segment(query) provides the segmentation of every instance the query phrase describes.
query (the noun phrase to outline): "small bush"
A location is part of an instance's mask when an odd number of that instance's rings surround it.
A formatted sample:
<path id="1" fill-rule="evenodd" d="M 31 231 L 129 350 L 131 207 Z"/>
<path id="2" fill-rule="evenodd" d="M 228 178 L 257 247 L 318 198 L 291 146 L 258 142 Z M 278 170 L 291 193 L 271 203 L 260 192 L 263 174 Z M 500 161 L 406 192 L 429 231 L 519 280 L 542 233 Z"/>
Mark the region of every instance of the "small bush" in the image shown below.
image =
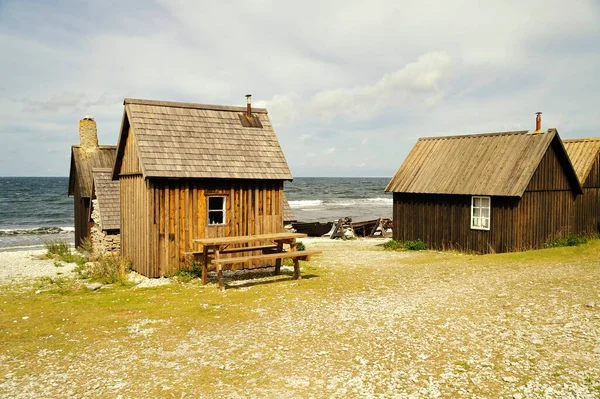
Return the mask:
<path id="1" fill-rule="evenodd" d="M 296 243 L 296 250 L 299 251 L 305 251 L 306 249 L 305 245 L 300 241 Z"/>
<path id="2" fill-rule="evenodd" d="M 419 238 L 418 240 L 410 241 L 406 241 L 404 244 L 404 248 L 408 250 L 418 251 L 427 249 L 427 244 L 421 240 Z"/>
<path id="3" fill-rule="evenodd" d="M 394 240 L 391 240 L 386 242 L 382 245 L 384 249 L 391 250 L 396 250 L 404 248 L 402 242 Z"/>
<path id="4" fill-rule="evenodd" d="M 188 259 L 185 264 L 172 275 L 172 277 L 177 277 L 177 279 L 184 282 L 188 282 L 195 278 L 201 278 L 202 274 L 202 263 L 196 261 L 192 259 Z"/>
<path id="5" fill-rule="evenodd" d="M 399 250 L 401 249 L 418 251 L 427 249 L 427 244 L 422 241 L 423 240 L 418 239 L 418 240 L 402 242 L 401 241 L 391 240 L 386 242 L 382 245 L 384 249 L 391 250 Z"/>
<path id="6" fill-rule="evenodd" d="M 100 257 L 97 261 L 88 263 L 82 267 L 78 268 L 78 271 L 83 277 L 106 284 L 112 284 L 116 283 L 125 284 L 127 274 L 131 269 L 131 264 L 125 259 L 119 256 L 109 255 L 108 256 Z"/>
<path id="7" fill-rule="evenodd" d="M 589 238 L 584 236 L 579 236 L 571 234 L 565 234 L 559 233 L 554 236 L 548 239 L 545 244 L 545 248 L 550 248 L 570 246 L 575 246 L 587 243 L 589 240 Z"/>

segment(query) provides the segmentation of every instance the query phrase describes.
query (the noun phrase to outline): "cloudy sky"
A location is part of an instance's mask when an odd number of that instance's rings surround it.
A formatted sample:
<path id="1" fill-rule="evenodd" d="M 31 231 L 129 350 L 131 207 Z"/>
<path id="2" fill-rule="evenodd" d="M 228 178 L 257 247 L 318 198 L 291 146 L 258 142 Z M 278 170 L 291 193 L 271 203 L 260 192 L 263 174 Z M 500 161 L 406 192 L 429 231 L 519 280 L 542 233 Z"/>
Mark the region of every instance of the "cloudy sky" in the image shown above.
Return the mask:
<path id="1" fill-rule="evenodd" d="M 245 105 L 245 93 L 252 93 L 255 105 L 266 106 L 294 176 L 392 176 L 418 137 L 534 128 L 535 111 L 543 111 L 543 128 L 556 127 L 562 137 L 600 136 L 600 1 L 395 1 L 260 1 L 88 1 L 0 1 L 0 176 L 68 176 L 70 145 L 78 142 L 78 120 L 89 114 L 97 119 L 100 144 L 116 144 L 124 97 L 235 105 Z"/>

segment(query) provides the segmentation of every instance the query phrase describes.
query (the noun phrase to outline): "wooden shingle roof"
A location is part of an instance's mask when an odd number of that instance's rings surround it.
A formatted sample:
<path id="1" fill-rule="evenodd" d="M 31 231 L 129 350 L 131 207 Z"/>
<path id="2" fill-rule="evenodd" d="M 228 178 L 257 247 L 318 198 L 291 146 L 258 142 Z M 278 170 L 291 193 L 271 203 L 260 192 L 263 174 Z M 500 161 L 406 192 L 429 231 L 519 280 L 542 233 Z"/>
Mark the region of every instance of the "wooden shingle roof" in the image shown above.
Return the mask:
<path id="1" fill-rule="evenodd" d="M 506 196 L 522 196 L 538 166 L 553 140 L 558 140 L 558 146 L 567 164 L 568 159 L 556 130 L 550 128 L 547 133 L 534 134 L 524 131 L 441 137 L 420 138 L 386 188 L 388 192 Z M 569 173 L 572 181 L 581 191 L 581 186 L 571 166 Z"/>
<path id="2" fill-rule="evenodd" d="M 95 168 L 92 170 L 93 178 L 93 190 L 98 201 L 101 221 L 103 230 L 120 230 L 120 184 L 118 180 L 112 180 L 112 168 Z"/>
<path id="3" fill-rule="evenodd" d="M 71 161 L 69 181 L 68 195 L 74 195 L 75 191 L 75 186 L 77 183 L 82 197 L 90 198 L 92 193 L 92 168 L 114 168 L 116 153 L 116 146 L 110 146 L 102 145 L 92 151 L 87 151 L 79 146 L 73 145 L 71 151 Z"/>
<path id="4" fill-rule="evenodd" d="M 132 99 L 125 99 L 124 103 L 125 109 L 118 146 L 118 152 L 113 178 L 118 177 L 129 125 L 136 136 L 137 150 L 144 177 L 254 179 L 268 179 L 291 180 L 292 176 L 265 109 L 257 108 L 252 109 L 253 116 L 259 120 L 262 127 L 245 127 L 240 118 L 245 112 L 246 108 L 224 106 Z"/>
<path id="5" fill-rule="evenodd" d="M 600 138 L 583 138 L 581 139 L 567 139 L 563 140 L 563 143 L 572 163 L 576 173 L 582 185 L 586 180 L 600 152 Z"/>

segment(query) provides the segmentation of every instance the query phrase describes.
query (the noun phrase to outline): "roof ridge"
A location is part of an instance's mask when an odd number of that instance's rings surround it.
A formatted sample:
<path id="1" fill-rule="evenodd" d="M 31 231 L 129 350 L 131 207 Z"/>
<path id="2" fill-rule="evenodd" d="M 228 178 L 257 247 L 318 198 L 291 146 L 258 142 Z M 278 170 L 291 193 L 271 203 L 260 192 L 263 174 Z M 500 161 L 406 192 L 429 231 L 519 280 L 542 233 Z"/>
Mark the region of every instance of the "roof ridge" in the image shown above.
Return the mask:
<path id="1" fill-rule="evenodd" d="M 219 111 L 242 112 L 246 112 L 246 107 L 234 106 L 221 105 L 207 104 L 193 103 L 181 102 L 163 101 L 143 99 L 125 98 L 123 105 L 131 104 L 142 105 L 158 106 L 178 108 L 198 109 Z M 252 113 L 268 113 L 265 108 L 256 108 L 252 107 Z"/>
<path id="2" fill-rule="evenodd" d="M 106 168 L 94 167 L 93 169 L 92 167 L 92 172 L 112 172 L 112 168 Z"/>
<path id="3" fill-rule="evenodd" d="M 588 141 L 592 142 L 596 142 L 600 141 L 600 137 L 590 137 L 586 138 L 577 138 L 567 139 L 563 139 L 563 142 L 568 142 L 566 143 L 573 142 L 571 143 L 580 142 L 584 142 Z"/>
<path id="4" fill-rule="evenodd" d="M 515 135 L 523 135 L 528 134 L 531 132 L 526 130 L 520 131 L 495 132 L 480 133 L 476 133 L 461 135 L 439 136 L 435 136 L 423 137 L 419 138 L 419 141 L 431 140 L 442 139 L 453 139 L 470 138 L 474 138 L 492 136 Z"/>

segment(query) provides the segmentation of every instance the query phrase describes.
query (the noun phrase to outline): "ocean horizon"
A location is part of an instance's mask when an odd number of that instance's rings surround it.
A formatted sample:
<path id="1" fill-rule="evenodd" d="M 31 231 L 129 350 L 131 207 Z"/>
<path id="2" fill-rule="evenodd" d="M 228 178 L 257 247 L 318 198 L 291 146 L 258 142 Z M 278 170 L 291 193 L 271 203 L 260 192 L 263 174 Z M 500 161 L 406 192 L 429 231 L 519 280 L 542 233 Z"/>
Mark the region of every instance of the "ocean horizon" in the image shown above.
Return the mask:
<path id="1" fill-rule="evenodd" d="M 3 250 L 26 247 L 42 247 L 44 241 L 58 238 L 73 241 L 74 222 L 73 215 L 73 197 L 68 196 L 68 177 L 6 177 L 0 177 L 0 246 Z M 392 215 L 392 194 L 383 192 L 391 177 L 296 177 L 293 181 L 284 183 L 284 190 L 289 203 L 298 221 L 306 222 L 335 220 L 342 217 L 349 217 L 356 221 L 368 220 Z"/>

